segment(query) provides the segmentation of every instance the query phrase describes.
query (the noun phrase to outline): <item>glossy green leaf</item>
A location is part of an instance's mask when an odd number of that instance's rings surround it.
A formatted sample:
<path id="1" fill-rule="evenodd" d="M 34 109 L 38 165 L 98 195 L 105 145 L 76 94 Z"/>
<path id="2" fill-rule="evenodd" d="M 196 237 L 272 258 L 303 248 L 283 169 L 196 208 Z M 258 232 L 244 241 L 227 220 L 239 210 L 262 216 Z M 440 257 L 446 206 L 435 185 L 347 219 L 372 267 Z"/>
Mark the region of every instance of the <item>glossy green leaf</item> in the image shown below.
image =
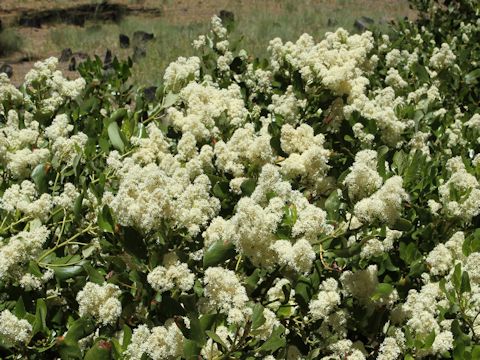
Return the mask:
<path id="1" fill-rule="evenodd" d="M 264 312 L 264 307 L 260 304 L 256 303 L 253 309 L 252 318 L 252 329 L 254 330 L 258 328 L 264 324 L 266 320 L 263 314 Z"/>
<path id="2" fill-rule="evenodd" d="M 373 293 L 370 298 L 375 301 L 384 298 L 388 297 L 392 292 L 394 288 L 391 284 L 385 283 L 378 283 Z"/>
<path id="3" fill-rule="evenodd" d="M 282 326 L 276 326 L 272 332 L 271 336 L 262 344 L 258 350 L 259 351 L 264 351 L 273 353 L 274 352 L 280 348 L 284 347 L 286 344 L 286 339 L 282 336 L 284 331 L 284 327 Z"/>
<path id="4" fill-rule="evenodd" d="M 108 134 L 110 141 L 114 148 L 122 153 L 124 152 L 125 146 L 124 142 L 123 142 L 120 130 L 118 125 L 117 122 L 113 121 L 108 126 Z"/>
<path id="5" fill-rule="evenodd" d="M 32 336 L 33 336 L 39 332 L 44 332 L 48 330 L 46 323 L 47 311 L 47 307 L 45 301 L 42 299 L 37 299 L 36 307 L 35 322 L 34 321 L 32 332 Z"/>
<path id="6" fill-rule="evenodd" d="M 31 177 L 36 186 L 36 187 L 40 194 L 47 192 L 48 188 L 48 183 L 47 170 L 51 166 L 43 163 L 38 165 L 32 170 Z"/>
<path id="7" fill-rule="evenodd" d="M 109 207 L 106 205 L 104 205 L 101 212 L 98 214 L 97 218 L 97 222 L 100 228 L 107 232 L 114 233 L 114 223 Z"/>
<path id="8" fill-rule="evenodd" d="M 113 344 L 108 341 L 103 340 L 99 340 L 87 351 L 85 355 L 84 360 L 110 360 L 111 358 L 111 353 L 112 345 Z"/>
<path id="9" fill-rule="evenodd" d="M 226 243 L 222 240 L 218 240 L 209 246 L 207 250 L 205 251 L 203 259 L 203 267 L 205 268 L 217 265 L 224 262 L 229 259 L 233 258 L 236 254 L 235 250 L 235 246 L 231 243 Z"/>
<path id="10" fill-rule="evenodd" d="M 205 331 L 205 332 L 209 338 L 210 338 L 215 342 L 220 345 L 224 349 L 228 349 L 227 343 L 226 345 L 221 338 L 215 332 L 208 330 Z"/>

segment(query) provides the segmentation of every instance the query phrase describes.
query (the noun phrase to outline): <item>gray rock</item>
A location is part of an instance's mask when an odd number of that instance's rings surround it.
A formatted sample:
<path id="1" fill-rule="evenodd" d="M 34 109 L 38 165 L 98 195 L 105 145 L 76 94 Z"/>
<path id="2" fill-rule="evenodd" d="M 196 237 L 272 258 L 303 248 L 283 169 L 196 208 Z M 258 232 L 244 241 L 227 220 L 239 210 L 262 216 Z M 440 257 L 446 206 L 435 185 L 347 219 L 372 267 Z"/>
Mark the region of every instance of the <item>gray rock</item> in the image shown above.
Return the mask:
<path id="1" fill-rule="evenodd" d="M 147 42 L 152 41 L 155 37 L 156 36 L 152 33 L 148 33 L 144 31 L 135 31 L 133 35 L 133 41 L 136 45 Z"/>
<path id="2" fill-rule="evenodd" d="M 130 44 L 130 39 L 127 35 L 123 34 L 120 34 L 119 37 L 120 48 L 129 48 Z"/>
<path id="3" fill-rule="evenodd" d="M 141 59 L 142 58 L 146 57 L 146 50 L 144 47 L 136 46 L 134 48 L 133 57 L 132 55 L 132 60 L 135 62 Z"/>
<path id="4" fill-rule="evenodd" d="M 73 54 L 71 48 L 65 48 L 67 49 L 63 49 L 59 58 L 59 61 L 62 62 L 66 62 L 70 60 Z"/>
<path id="5" fill-rule="evenodd" d="M 12 66 L 6 63 L 5 63 L 0 66 L 0 73 L 6 73 L 9 78 L 11 78 L 13 75 L 13 70 Z"/>

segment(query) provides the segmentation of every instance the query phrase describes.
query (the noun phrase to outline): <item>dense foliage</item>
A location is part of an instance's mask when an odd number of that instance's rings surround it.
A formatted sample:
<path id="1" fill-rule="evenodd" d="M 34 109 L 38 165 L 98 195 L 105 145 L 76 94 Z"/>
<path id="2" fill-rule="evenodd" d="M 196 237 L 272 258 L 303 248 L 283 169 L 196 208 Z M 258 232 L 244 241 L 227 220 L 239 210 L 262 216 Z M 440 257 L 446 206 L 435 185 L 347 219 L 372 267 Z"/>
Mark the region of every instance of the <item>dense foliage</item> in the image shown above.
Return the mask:
<path id="1" fill-rule="evenodd" d="M 474 359 L 480 358 L 480 182 L 480 86 L 480 8 L 474 1 L 414 2 L 423 13 L 418 22 L 401 22 L 385 34 L 367 32 L 351 35 L 341 28 L 317 42 L 305 33 L 296 43 L 271 40 L 268 59 L 256 59 L 228 41 L 229 25 L 214 16 L 210 32 L 193 43 L 199 57 L 180 58 L 169 66 L 154 98 L 129 84 L 131 61 L 104 64 L 97 58 L 80 65 L 81 78 L 70 82 L 57 70 L 54 58 L 36 64 L 18 90 L 0 73 L 0 355 L 7 359 L 318 359 L 392 359 L 437 358 Z"/>

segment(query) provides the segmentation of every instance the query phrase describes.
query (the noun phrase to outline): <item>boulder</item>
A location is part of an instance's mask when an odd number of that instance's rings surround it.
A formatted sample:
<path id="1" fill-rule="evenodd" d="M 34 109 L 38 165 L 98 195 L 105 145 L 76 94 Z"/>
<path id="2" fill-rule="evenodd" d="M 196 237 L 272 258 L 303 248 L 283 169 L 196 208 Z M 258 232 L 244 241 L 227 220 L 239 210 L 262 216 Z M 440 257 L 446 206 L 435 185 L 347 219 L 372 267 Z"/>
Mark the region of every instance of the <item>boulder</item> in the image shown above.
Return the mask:
<path id="1" fill-rule="evenodd" d="M 135 31 L 133 35 L 133 41 L 136 45 L 150 41 L 152 41 L 155 37 L 156 36 L 152 33 L 148 33 L 144 31 Z"/>
<path id="2" fill-rule="evenodd" d="M 146 87 L 143 91 L 145 99 L 149 102 L 151 102 L 155 100 L 156 99 L 156 95 L 157 87 L 155 86 L 151 86 L 150 87 Z"/>
<path id="3" fill-rule="evenodd" d="M 374 23 L 374 20 L 371 18 L 364 16 L 361 17 L 355 20 L 354 25 L 354 26 L 358 31 L 362 32 L 368 29 L 370 25 Z"/>
<path id="4" fill-rule="evenodd" d="M 0 66 L 0 73 L 6 73 L 9 78 L 11 78 L 13 75 L 13 70 L 12 66 L 6 63 L 5 63 Z"/>
<path id="5" fill-rule="evenodd" d="M 110 49 L 107 49 L 105 55 L 103 63 L 103 68 L 106 69 L 111 68 L 112 66 L 112 53 Z"/>
<path id="6" fill-rule="evenodd" d="M 123 34 L 120 34 L 119 36 L 119 40 L 120 48 L 129 48 L 130 44 L 130 39 L 127 35 Z"/>
<path id="7" fill-rule="evenodd" d="M 63 49 L 59 58 L 59 62 L 66 62 L 70 60 L 73 54 L 71 48 L 65 48 L 67 49 Z"/>
<path id="8" fill-rule="evenodd" d="M 142 58 L 146 57 L 146 50 L 144 47 L 136 46 L 134 48 L 132 60 L 135 62 Z"/>

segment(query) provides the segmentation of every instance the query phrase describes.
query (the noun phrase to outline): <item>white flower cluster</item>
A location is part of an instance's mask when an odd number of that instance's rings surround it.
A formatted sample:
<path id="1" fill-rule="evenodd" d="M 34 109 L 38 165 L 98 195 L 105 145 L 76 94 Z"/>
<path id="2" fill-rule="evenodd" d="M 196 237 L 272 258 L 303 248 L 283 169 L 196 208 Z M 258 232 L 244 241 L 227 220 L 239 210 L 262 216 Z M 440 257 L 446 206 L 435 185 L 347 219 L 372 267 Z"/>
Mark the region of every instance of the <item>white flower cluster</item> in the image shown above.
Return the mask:
<path id="1" fill-rule="evenodd" d="M 36 96 L 40 96 L 40 100 L 36 105 L 37 111 L 44 113 L 53 113 L 63 104 L 68 100 L 76 98 L 84 88 L 86 83 L 84 79 L 80 77 L 74 80 L 68 80 L 64 78 L 61 71 L 56 70 L 58 63 L 58 58 L 52 57 L 43 61 L 36 62 L 31 70 L 25 75 L 25 86 Z"/>
<path id="2" fill-rule="evenodd" d="M 183 111 L 171 107 L 167 110 L 169 118 L 174 127 L 178 129 L 184 133 L 189 132 L 193 134 L 197 140 L 205 140 L 214 137 L 218 137 L 221 132 L 218 126 L 224 115 L 224 126 L 238 127 L 245 123 L 248 113 L 243 100 L 239 85 L 233 84 L 225 89 L 220 89 L 215 84 L 206 82 L 200 84 L 195 82 L 191 82 L 180 91 L 179 95 L 185 106 Z"/>
<path id="3" fill-rule="evenodd" d="M 319 292 L 316 299 L 311 301 L 309 305 L 310 314 L 314 320 L 324 319 L 334 311 L 341 302 L 341 298 L 339 290 L 337 281 L 332 278 L 323 281 L 320 287 Z"/>
<path id="4" fill-rule="evenodd" d="M 3 310 L 0 314 L 0 335 L 3 342 L 7 345 L 13 345 L 17 343 L 27 343 L 29 342 L 32 330 L 32 327 L 28 321 L 23 319 L 19 319 L 13 314 L 8 310 Z"/>
<path id="5" fill-rule="evenodd" d="M 371 32 L 365 32 L 360 35 L 354 35 L 350 36 L 346 30 L 339 28 L 335 33 L 326 33 L 325 39 L 316 44 L 311 36 L 307 34 L 303 34 L 296 43 L 288 42 L 284 44 L 278 37 L 270 42 L 269 49 L 274 69 L 279 69 L 286 61 L 298 70 L 307 84 L 311 84 L 318 81 L 328 89 L 339 95 L 352 93 L 362 89 L 369 81 L 362 76 L 369 64 L 368 53 L 374 48 L 374 40 Z"/>
<path id="6" fill-rule="evenodd" d="M 121 314 L 122 310 L 121 304 L 118 298 L 122 292 L 117 285 L 104 283 L 102 286 L 91 282 L 87 282 L 83 289 L 77 293 L 76 299 L 79 304 L 79 312 L 81 316 L 89 315 L 95 318 L 96 322 L 100 324 L 106 325 L 115 323 Z"/>
<path id="7" fill-rule="evenodd" d="M 263 126 L 259 132 L 255 132 L 254 125 L 250 123 L 235 131 L 229 141 L 225 143 L 222 139 L 215 144 L 216 165 L 219 169 L 232 174 L 236 177 L 241 177 L 244 175 L 246 166 L 251 165 L 255 165 L 260 166 L 272 162 L 274 158 L 272 149 L 270 143 L 271 136 L 268 132 L 267 126 Z"/>
<path id="8" fill-rule="evenodd" d="M 403 181 L 400 176 L 393 176 L 385 181 L 382 187 L 370 196 L 371 197 L 364 198 L 355 204 L 354 211 L 355 216 L 363 223 L 371 223 L 377 220 L 389 224 L 393 224 L 401 216 L 402 205 L 403 201 L 406 201 L 410 198 L 402 187 Z"/>
<path id="9" fill-rule="evenodd" d="M 279 95 L 276 94 L 272 95 L 272 101 L 268 108 L 271 113 L 276 115 L 280 115 L 286 123 L 297 123 L 300 118 L 301 112 L 305 107 L 307 103 L 306 100 L 301 100 L 297 99 L 293 90 L 293 86 L 291 84 L 286 90 L 285 94 Z"/>
<path id="10" fill-rule="evenodd" d="M 173 321 L 169 321 L 163 326 L 158 326 L 150 329 L 145 325 L 141 325 L 134 330 L 131 340 L 131 342 L 124 353 L 130 360 L 141 360 L 145 354 L 153 360 L 166 360 L 180 357 L 183 353 L 183 344 L 184 338 L 181 332 L 177 326 Z"/>
<path id="11" fill-rule="evenodd" d="M 350 169 L 349 174 L 345 177 L 344 184 L 347 188 L 349 197 L 353 200 L 360 200 L 371 195 L 381 187 L 383 180 L 377 171 L 377 152 L 374 150 L 363 150 L 356 153 L 354 162 Z"/>
<path id="12" fill-rule="evenodd" d="M 51 195 L 46 193 L 39 196 L 36 189 L 35 184 L 25 179 L 20 185 L 14 184 L 7 188 L 0 200 L 0 207 L 8 212 L 13 213 L 17 211 L 27 216 L 44 220 L 48 217 L 53 204 Z"/>
<path id="13" fill-rule="evenodd" d="M 120 224 L 127 226 L 135 226 L 145 232 L 157 229 L 161 226 L 162 219 L 171 221 L 177 227 L 186 227 L 191 235 L 197 234 L 200 230 L 200 226 L 205 225 L 219 210 L 219 200 L 209 195 L 210 182 L 207 176 L 202 174 L 190 183 L 188 174 L 178 172 L 169 176 L 161 167 L 151 163 L 143 168 L 139 166 L 126 161 L 122 169 L 125 173 L 120 175 L 120 184 L 117 194 L 108 199 L 109 195 L 105 199 L 116 215 Z"/>
<path id="14" fill-rule="evenodd" d="M 189 291 L 194 285 L 195 276 L 189 269 L 186 263 L 177 262 L 167 267 L 162 266 L 158 266 L 155 268 L 148 274 L 147 279 L 148 283 L 157 291 L 161 293 L 176 288 L 180 289 L 182 291 Z"/>
<path id="15" fill-rule="evenodd" d="M 35 259 L 42 249 L 43 245 L 47 241 L 50 231 L 44 225 L 38 226 L 33 222 L 30 222 L 30 231 L 22 231 L 11 237 L 6 241 L 2 239 L 0 243 L 0 272 L 0 280 L 5 281 L 9 279 L 20 279 L 24 273 L 23 266 L 31 260 Z"/>
<path id="16" fill-rule="evenodd" d="M 416 337 L 424 339 L 433 331 L 436 337 L 430 349 L 416 349 L 419 357 L 441 354 L 453 348 L 454 337 L 451 331 L 452 320 L 443 320 L 442 310 L 449 306 L 449 301 L 440 286 L 440 282 L 430 282 L 428 274 L 423 275 L 427 282 L 419 291 L 411 289 L 405 302 L 399 305 L 392 318 L 396 323 L 404 322 Z M 472 324 L 475 330 L 480 329 L 480 323 L 476 316 L 480 309 L 480 304 L 478 300 L 480 292 L 480 276 L 477 265 L 480 258 L 479 252 L 472 252 L 468 257 L 463 254 L 465 236 L 463 232 L 457 231 L 447 242 L 438 244 L 428 255 L 426 261 L 429 267 L 429 273 L 435 277 L 439 276 L 446 280 L 445 288 L 448 290 L 453 288 L 452 279 L 456 264 L 462 265 L 463 270 L 469 272 L 471 290 L 464 295 L 465 315 L 473 319 Z"/>
<path id="17" fill-rule="evenodd" d="M 380 347 L 378 357 L 377 355 L 377 360 L 397 360 L 402 354 L 404 350 L 405 346 L 405 336 L 400 329 L 395 329 L 394 336 L 385 337 Z"/>
<path id="18" fill-rule="evenodd" d="M 454 265 L 455 260 L 462 260 L 464 256 L 462 251 L 462 247 L 465 237 L 463 232 L 457 231 L 445 244 L 441 243 L 439 244 L 427 255 L 426 262 L 429 267 L 429 273 L 436 276 L 441 275 L 445 275 L 449 273 Z"/>
<path id="19" fill-rule="evenodd" d="M 281 266 L 286 265 L 295 270 L 302 273 L 309 272 L 315 259 L 316 255 L 310 243 L 304 239 L 300 239 L 293 244 L 287 240 L 277 240 L 271 245 L 271 249 L 275 252 L 278 258 L 278 262 Z"/>
<path id="20" fill-rule="evenodd" d="M 389 295 L 380 296 L 378 299 L 374 300 L 370 297 L 374 294 L 376 288 L 379 283 L 378 278 L 378 272 L 377 265 L 369 265 L 365 270 L 357 270 L 356 272 L 346 271 L 341 275 L 340 280 L 342 284 L 342 288 L 346 295 L 352 296 L 359 301 L 362 305 L 369 306 L 375 303 L 380 304 L 392 305 L 394 303 L 398 300 L 398 293 L 395 288 Z"/>
<path id="21" fill-rule="evenodd" d="M 187 134 L 179 143 L 179 154 L 175 158 L 168 150 L 168 145 L 161 132 L 156 126 L 149 126 L 149 138 L 137 140 L 139 146 L 133 154 L 122 161 L 118 158 L 118 153 L 111 153 L 108 162 L 116 171 L 120 181 L 118 190 L 115 195 L 108 191 L 104 193 L 103 202 L 111 207 L 117 217 L 120 224 L 127 226 L 135 226 L 145 232 L 157 229 L 162 225 L 162 220 L 171 222 L 174 227 L 179 228 L 185 227 L 192 236 L 200 232 L 200 227 L 205 225 L 220 209 L 219 200 L 209 194 L 211 186 L 210 181 L 207 176 L 203 174 L 203 168 L 211 166 L 212 148 L 205 145 L 198 154 L 195 139 Z M 190 158 L 186 165 L 182 162 L 187 158 Z"/>
<path id="22" fill-rule="evenodd" d="M 350 101 L 350 103 L 343 108 L 347 118 L 356 110 L 364 117 L 368 119 L 374 120 L 381 132 L 381 138 L 387 145 L 394 146 L 398 146 L 402 141 L 402 135 L 407 127 L 405 122 L 398 118 L 396 111 L 397 107 L 402 106 L 405 100 L 401 97 L 395 97 L 395 90 L 391 87 L 389 87 L 372 91 L 371 98 L 363 93 L 361 93 Z"/>
<path id="23" fill-rule="evenodd" d="M 60 164 L 64 164 L 68 166 L 72 165 L 74 160 L 77 155 L 81 155 L 88 140 L 88 136 L 79 131 L 73 135 L 69 136 L 69 134 L 73 129 L 73 125 L 69 124 L 69 120 L 66 114 L 62 114 L 56 116 L 49 127 L 45 128 L 45 135 L 50 141 L 52 150 L 52 154 L 54 158 L 52 162 L 53 166 L 59 166 Z M 80 161 L 84 162 L 84 158 Z"/>
<path id="24" fill-rule="evenodd" d="M 405 321 L 412 334 L 419 340 L 425 340 L 433 331 L 436 336 L 431 348 L 427 349 L 417 349 L 416 354 L 420 357 L 441 354 L 453 348 L 453 336 L 450 329 L 452 320 L 441 320 L 439 317 L 441 308 L 448 306 L 448 301 L 440 288 L 438 283 L 428 283 L 422 287 L 419 291 L 411 289 L 405 302 L 399 305 L 400 313 L 399 319 Z"/>
<path id="25" fill-rule="evenodd" d="M 396 230 L 392 230 L 387 228 L 385 238 L 382 240 L 375 238 L 367 240 L 362 246 L 360 254 L 360 257 L 366 259 L 373 257 L 381 256 L 381 255 L 389 252 L 394 247 L 394 243 L 397 239 L 401 237 L 402 232 Z"/>
<path id="26" fill-rule="evenodd" d="M 188 82 L 198 80 L 200 75 L 200 59 L 197 57 L 193 57 L 187 58 L 183 57 L 179 57 L 176 61 L 169 64 L 165 71 L 163 79 L 165 88 L 174 91 L 188 84 Z"/>
<path id="27" fill-rule="evenodd" d="M 443 213 L 450 217 L 458 217 L 469 223 L 474 216 L 480 215 L 480 185 L 475 177 L 467 171 L 464 163 L 461 157 L 455 157 L 447 160 L 447 168 L 452 176 L 443 184 L 439 186 L 438 190 Z"/>
<path id="28" fill-rule="evenodd" d="M 328 162 L 331 152 L 323 147 L 325 139 L 323 134 L 314 135 L 313 129 L 308 124 L 302 124 L 296 128 L 288 124 L 282 126 L 280 139 L 282 150 L 290 155 L 280 163 L 282 174 L 292 179 L 300 175 L 306 184 L 314 184 L 314 188 L 319 186 L 322 182 L 329 169 Z"/>
<path id="29" fill-rule="evenodd" d="M 201 354 L 203 358 L 210 359 L 214 359 L 223 355 L 223 353 L 221 349 L 217 343 L 212 340 L 214 339 L 209 338 L 204 346 L 202 347 Z M 230 347 L 235 338 L 235 334 L 233 332 L 229 331 L 227 327 L 220 325 L 215 330 L 215 334 L 221 339 L 223 343 Z"/>
<path id="30" fill-rule="evenodd" d="M 436 70 L 441 70 L 450 67 L 456 61 L 456 56 L 451 49 L 448 43 L 442 43 L 440 48 L 434 48 L 432 55 L 429 62 L 429 65 Z"/>
<path id="31" fill-rule="evenodd" d="M 366 360 L 365 353 L 364 355 L 365 350 L 359 349 L 357 344 L 354 344 L 351 340 L 343 339 L 332 344 L 327 348 L 334 354 L 332 355 L 321 358 L 321 360 L 339 360 L 343 359 L 356 360 Z"/>
<path id="32" fill-rule="evenodd" d="M 210 267 L 205 272 L 204 279 L 204 293 L 209 308 L 214 309 L 226 315 L 228 323 L 233 324 L 244 324 L 253 311 L 246 306 L 249 299 L 245 289 L 242 285 L 234 272 L 220 267 Z"/>
<path id="33" fill-rule="evenodd" d="M 32 120 L 33 116 L 27 112 L 24 115 L 24 127 L 20 128 L 20 121 L 18 113 L 13 110 L 9 110 L 7 117 L 7 121 L 5 125 L 0 128 L 0 164 L 4 165 L 7 170 L 11 173 L 14 178 L 24 178 L 28 177 L 31 171 L 35 166 L 48 160 L 50 156 L 50 151 L 46 148 L 40 146 L 40 139 L 39 122 Z"/>
<path id="34" fill-rule="evenodd" d="M 320 234 L 328 232 L 329 228 L 326 224 L 326 215 L 325 211 L 308 202 L 301 192 L 292 190 L 289 182 L 283 180 L 277 166 L 267 163 L 262 169 L 255 189 L 250 197 L 243 197 L 238 201 L 235 214 L 228 220 L 220 218 L 214 219 L 209 227 L 203 234 L 206 245 L 221 240 L 234 243 L 238 252 L 245 254 L 256 266 L 271 267 L 278 264 L 286 265 L 300 272 L 308 272 L 315 257 L 315 253 L 310 242 L 315 241 Z M 297 213 L 297 219 L 292 228 L 293 243 L 286 240 L 277 240 L 275 233 L 283 218 L 286 207 Z M 267 201 L 267 193 L 276 194 Z"/>
<path id="35" fill-rule="evenodd" d="M 22 93 L 11 83 L 6 73 L 2 72 L 0 75 L 0 113 L 5 114 L 5 109 L 3 103 L 5 101 L 10 101 L 14 103 L 18 103 L 22 101 L 23 97 Z"/>

